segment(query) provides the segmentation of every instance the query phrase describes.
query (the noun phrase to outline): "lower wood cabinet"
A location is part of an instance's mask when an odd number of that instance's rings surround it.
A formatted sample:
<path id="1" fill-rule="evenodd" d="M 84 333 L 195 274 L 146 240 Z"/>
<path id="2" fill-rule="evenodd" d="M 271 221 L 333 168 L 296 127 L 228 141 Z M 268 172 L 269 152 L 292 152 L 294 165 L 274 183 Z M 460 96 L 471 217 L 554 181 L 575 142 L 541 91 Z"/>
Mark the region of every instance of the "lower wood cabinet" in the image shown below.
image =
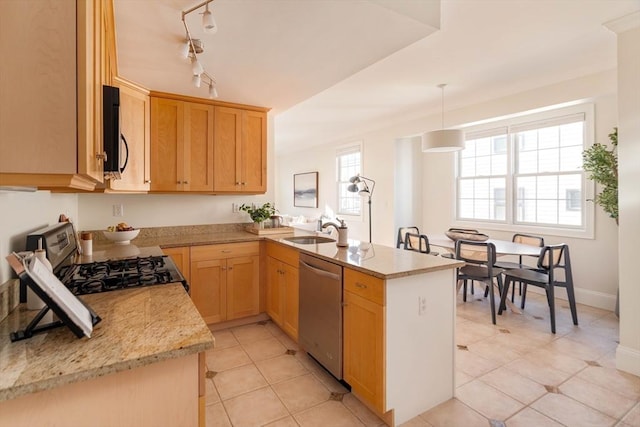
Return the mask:
<path id="1" fill-rule="evenodd" d="M 191 297 L 200 313 L 207 323 L 213 323 L 259 314 L 259 242 L 239 243 L 196 246 L 191 247 L 190 256 L 190 287 Z"/>
<path id="2" fill-rule="evenodd" d="M 267 242 L 266 247 L 267 257 L 266 261 L 267 269 L 266 302 L 266 310 L 272 321 L 278 325 L 292 338 L 297 342 L 298 336 L 299 278 L 298 259 L 298 251 L 272 242 Z"/>
<path id="3" fill-rule="evenodd" d="M 182 247 L 178 247 L 162 248 L 163 254 L 170 256 L 188 283 L 190 282 L 190 247 L 186 246 Z"/>
<path id="4" fill-rule="evenodd" d="M 351 385 L 353 391 L 361 398 L 365 400 L 380 413 L 385 413 L 385 375 L 384 371 L 385 359 L 385 339 L 384 330 L 385 318 L 384 295 L 384 280 L 379 279 L 344 267 L 343 284 L 343 299 L 344 303 L 343 316 L 343 332 L 344 336 L 343 355 L 343 375 L 346 382 Z"/>

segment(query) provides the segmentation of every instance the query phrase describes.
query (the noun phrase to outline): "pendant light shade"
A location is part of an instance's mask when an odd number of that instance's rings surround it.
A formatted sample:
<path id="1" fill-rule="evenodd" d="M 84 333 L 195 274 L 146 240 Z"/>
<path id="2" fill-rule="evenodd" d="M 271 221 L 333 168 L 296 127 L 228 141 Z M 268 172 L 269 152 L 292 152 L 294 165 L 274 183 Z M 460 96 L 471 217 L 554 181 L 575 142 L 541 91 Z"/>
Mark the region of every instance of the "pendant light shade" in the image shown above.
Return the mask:
<path id="1" fill-rule="evenodd" d="M 202 17 L 202 25 L 205 32 L 209 34 L 215 34 L 218 28 L 216 23 L 212 14 L 208 8 L 208 1 L 205 6 L 205 11 Z"/>
<path id="2" fill-rule="evenodd" d="M 465 136 L 463 131 L 459 129 L 444 129 L 444 88 L 447 84 L 441 84 L 437 86 L 442 90 L 442 98 L 441 102 L 442 106 L 442 116 L 441 121 L 442 129 L 434 131 L 426 132 L 422 135 L 422 152 L 445 152 L 458 151 L 465 148 Z"/>

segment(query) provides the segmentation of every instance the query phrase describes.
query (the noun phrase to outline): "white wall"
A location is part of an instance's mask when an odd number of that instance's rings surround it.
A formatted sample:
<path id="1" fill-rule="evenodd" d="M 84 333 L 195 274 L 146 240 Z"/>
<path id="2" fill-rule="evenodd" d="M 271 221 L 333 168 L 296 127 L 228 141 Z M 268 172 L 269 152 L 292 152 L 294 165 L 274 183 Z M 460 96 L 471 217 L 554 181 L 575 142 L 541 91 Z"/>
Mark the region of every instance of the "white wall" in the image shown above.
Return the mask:
<path id="1" fill-rule="evenodd" d="M 619 129 L 619 199 L 620 221 L 619 263 L 620 275 L 620 343 L 617 349 L 616 362 L 618 368 L 640 376 L 640 290 L 637 273 L 638 253 L 637 249 L 640 238 L 640 189 L 637 185 L 640 181 L 640 170 L 638 164 L 640 154 L 640 13 L 636 13 L 614 22 L 611 28 L 618 33 L 618 51 Z"/>
<path id="2" fill-rule="evenodd" d="M 6 256 L 13 251 L 25 251 L 26 236 L 33 231 L 57 222 L 60 214 L 64 214 L 77 224 L 78 216 L 76 194 L 52 194 L 47 191 L 39 191 L 31 193 L 25 192 L 8 192 L 0 191 L 0 210 L 1 214 L 0 227 L 0 284 L 15 276 L 5 260 Z"/>
<path id="3" fill-rule="evenodd" d="M 316 170 L 320 171 L 320 192 L 323 203 L 335 205 L 335 148 L 352 141 L 363 141 L 363 175 L 375 179 L 377 183 L 373 206 L 373 239 L 375 243 L 394 246 L 397 231 L 395 201 L 399 197 L 421 198 L 423 216 L 421 221 L 424 231 L 440 233 L 450 227 L 453 221 L 454 155 L 450 153 L 418 154 L 422 159 L 422 194 L 397 194 L 395 181 L 396 141 L 440 126 L 440 117 L 433 116 L 402 123 L 361 135 L 356 134 L 349 140 L 329 141 L 322 147 L 295 153 L 279 153 L 277 160 L 277 177 L 280 182 L 290 180 L 293 173 Z M 573 101 L 594 102 L 596 114 L 595 133 L 596 141 L 606 142 L 608 133 L 617 125 L 616 96 L 616 73 L 612 70 L 601 73 L 466 107 L 462 109 L 446 112 L 447 120 L 451 127 Z M 595 240 L 548 236 L 549 243 L 564 241 L 570 245 L 578 301 L 613 310 L 618 281 L 617 256 L 618 231 L 615 223 L 597 207 L 595 218 Z M 289 187 L 281 186 L 275 198 L 281 209 L 293 210 Z M 350 226 L 350 235 L 366 241 L 367 233 L 366 223 L 354 221 Z M 510 240 L 511 233 L 491 231 L 489 235 Z"/>

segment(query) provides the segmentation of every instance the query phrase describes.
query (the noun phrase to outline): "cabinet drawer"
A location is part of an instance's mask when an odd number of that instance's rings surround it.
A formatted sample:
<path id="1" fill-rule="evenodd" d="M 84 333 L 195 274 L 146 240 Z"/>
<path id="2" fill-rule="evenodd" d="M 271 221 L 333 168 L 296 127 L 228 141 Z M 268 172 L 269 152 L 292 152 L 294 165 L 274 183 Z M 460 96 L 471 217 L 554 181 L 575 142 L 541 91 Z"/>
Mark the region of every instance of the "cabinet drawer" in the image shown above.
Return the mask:
<path id="1" fill-rule="evenodd" d="M 299 256 L 299 251 L 295 249 L 291 248 L 275 243 L 271 242 L 267 242 L 267 249 L 266 251 L 267 255 L 279 260 L 296 268 L 298 268 Z"/>
<path id="2" fill-rule="evenodd" d="M 244 256 L 259 255 L 259 242 L 246 242 L 196 246 L 191 246 L 191 262 L 197 261 L 215 259 L 224 259 L 239 256 Z"/>
<path id="3" fill-rule="evenodd" d="M 344 290 L 348 291 L 381 305 L 384 305 L 384 280 L 371 276 L 345 267 L 344 272 Z"/>

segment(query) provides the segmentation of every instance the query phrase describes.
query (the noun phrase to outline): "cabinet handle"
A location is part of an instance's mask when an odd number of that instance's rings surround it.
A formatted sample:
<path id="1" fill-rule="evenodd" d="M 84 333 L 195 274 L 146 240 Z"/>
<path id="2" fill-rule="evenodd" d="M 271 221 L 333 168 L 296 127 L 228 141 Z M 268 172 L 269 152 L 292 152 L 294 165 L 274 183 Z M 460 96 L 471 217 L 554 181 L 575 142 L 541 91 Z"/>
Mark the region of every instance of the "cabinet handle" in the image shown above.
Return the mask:
<path id="1" fill-rule="evenodd" d="M 227 270 L 227 267 L 222 267 L 221 270 L 223 271 Z"/>
<path id="2" fill-rule="evenodd" d="M 228 267 L 228 270 L 233 270 L 233 267 Z"/>
<path id="3" fill-rule="evenodd" d="M 176 183 L 179 184 L 183 183 L 182 182 L 178 180 Z"/>
<path id="4" fill-rule="evenodd" d="M 240 182 L 236 182 L 235 185 L 240 185 Z"/>
<path id="5" fill-rule="evenodd" d="M 105 162 L 107 161 L 107 153 L 105 150 L 102 154 L 98 153 L 96 155 L 96 159 L 101 160 Z"/>
<path id="6" fill-rule="evenodd" d="M 230 253 L 233 251 L 231 250 L 221 250 L 221 253 Z"/>
<path id="7" fill-rule="evenodd" d="M 247 184 L 245 182 L 241 182 L 241 186 L 242 184 L 243 186 Z"/>
<path id="8" fill-rule="evenodd" d="M 150 184 L 151 182 L 151 180 L 144 180 L 145 185 L 146 184 Z"/>
<path id="9" fill-rule="evenodd" d="M 366 289 L 367 287 L 367 285 L 359 282 L 357 282 L 356 281 L 355 286 L 362 289 Z"/>

